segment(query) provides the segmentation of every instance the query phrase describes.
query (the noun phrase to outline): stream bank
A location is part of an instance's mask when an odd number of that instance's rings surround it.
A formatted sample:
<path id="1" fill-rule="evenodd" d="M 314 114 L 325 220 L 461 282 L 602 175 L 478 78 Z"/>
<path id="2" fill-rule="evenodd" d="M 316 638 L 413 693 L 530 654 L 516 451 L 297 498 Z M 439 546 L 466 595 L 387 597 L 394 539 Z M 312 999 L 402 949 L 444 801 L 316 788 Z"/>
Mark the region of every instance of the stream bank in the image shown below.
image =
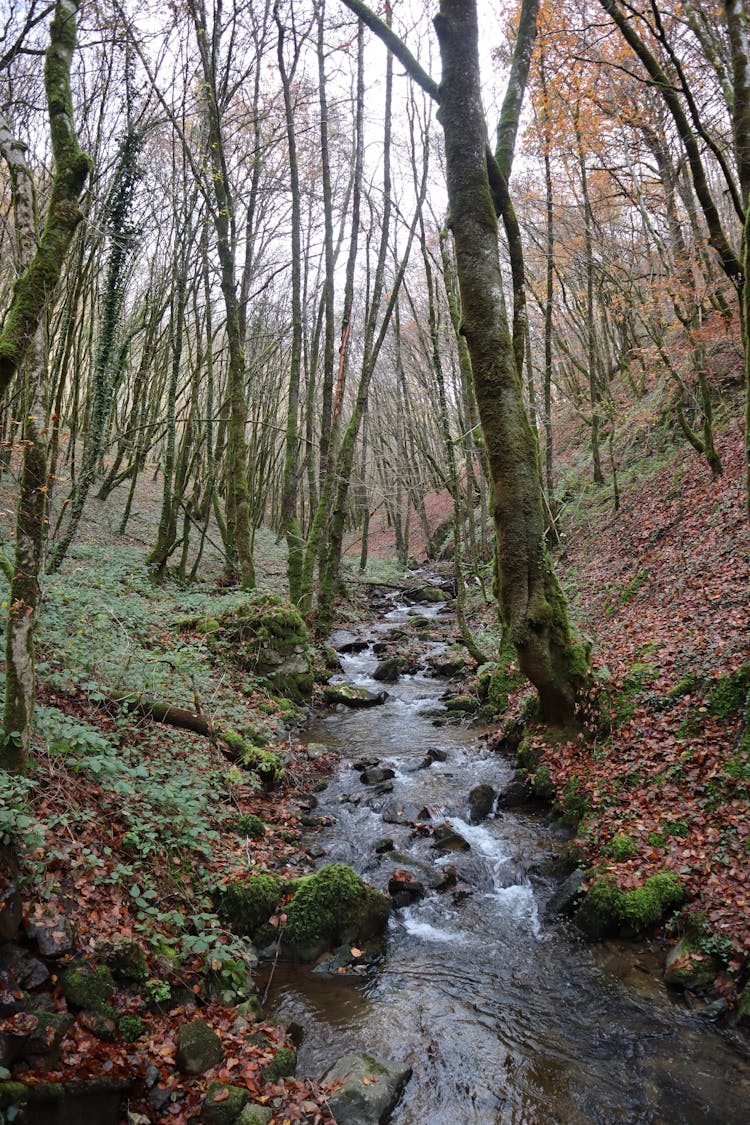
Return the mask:
<path id="1" fill-rule="evenodd" d="M 545 910 L 559 883 L 559 861 L 566 837 L 544 811 L 495 808 L 488 818 L 472 824 L 468 794 L 480 785 L 502 794 L 514 782 L 514 765 L 489 749 L 480 729 L 450 722 L 441 699 L 447 683 L 421 669 L 399 676 L 382 705 L 364 709 L 339 708 L 307 725 L 305 739 L 340 754 L 341 763 L 315 809 L 323 824 L 309 834 L 309 847 L 320 863 L 348 863 L 379 891 L 406 895 L 392 916 L 384 956 L 364 978 L 346 970 L 333 975 L 278 965 L 268 999 L 287 1018 L 306 1029 L 298 1056 L 302 1073 L 321 1075 L 342 1055 L 354 1049 L 410 1065 L 414 1074 L 392 1119 L 399 1125 L 507 1122 L 745 1122 L 750 1091 L 750 1068 L 741 1037 L 717 1029 L 682 1005 L 663 985 L 659 959 L 645 947 L 614 942 L 592 946 L 560 919 L 546 918 Z M 373 694 L 383 689 L 374 675 L 381 638 L 418 615 L 432 620 L 441 639 L 426 643 L 426 656 L 438 652 L 452 621 L 437 605 L 396 605 L 364 636 L 333 636 L 333 645 L 346 648 L 341 679 Z"/>

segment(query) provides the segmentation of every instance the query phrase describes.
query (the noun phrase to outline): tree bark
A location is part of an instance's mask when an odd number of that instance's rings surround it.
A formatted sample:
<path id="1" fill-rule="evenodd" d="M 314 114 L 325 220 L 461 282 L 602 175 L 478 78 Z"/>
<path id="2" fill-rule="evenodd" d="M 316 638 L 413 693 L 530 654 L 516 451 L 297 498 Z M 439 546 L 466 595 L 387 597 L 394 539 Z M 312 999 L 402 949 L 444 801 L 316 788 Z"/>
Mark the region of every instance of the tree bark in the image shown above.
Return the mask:
<path id="1" fill-rule="evenodd" d="M 493 487 L 493 514 L 498 544 L 499 577 L 498 592 L 501 615 L 518 654 L 521 668 L 538 690 L 543 717 L 554 725 L 572 722 L 577 699 L 588 678 L 587 655 L 571 635 L 565 599 L 552 568 L 544 541 L 544 521 L 536 442 L 523 403 L 522 385 L 504 308 L 497 238 L 497 223 L 489 184 L 486 160 L 486 128 L 482 109 L 478 55 L 478 32 L 475 0 L 442 0 L 435 24 L 441 50 L 440 118 L 445 137 L 447 185 L 463 312 L 463 329 L 469 350 Z"/>

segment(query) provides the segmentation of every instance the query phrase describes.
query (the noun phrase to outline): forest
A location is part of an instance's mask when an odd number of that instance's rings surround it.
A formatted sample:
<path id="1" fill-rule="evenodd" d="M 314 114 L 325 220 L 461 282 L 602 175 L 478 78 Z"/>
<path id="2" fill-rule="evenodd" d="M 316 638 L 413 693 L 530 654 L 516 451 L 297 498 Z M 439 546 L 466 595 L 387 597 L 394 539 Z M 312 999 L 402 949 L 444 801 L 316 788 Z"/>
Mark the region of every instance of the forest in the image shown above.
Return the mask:
<path id="1" fill-rule="evenodd" d="M 744 0 L 185 0 L 4 0 L 0 25 L 0 588 L 5 632 L 0 740 L 0 1124 L 279 1123 L 744 1122 L 750 1089 L 750 533 L 750 12 Z"/>

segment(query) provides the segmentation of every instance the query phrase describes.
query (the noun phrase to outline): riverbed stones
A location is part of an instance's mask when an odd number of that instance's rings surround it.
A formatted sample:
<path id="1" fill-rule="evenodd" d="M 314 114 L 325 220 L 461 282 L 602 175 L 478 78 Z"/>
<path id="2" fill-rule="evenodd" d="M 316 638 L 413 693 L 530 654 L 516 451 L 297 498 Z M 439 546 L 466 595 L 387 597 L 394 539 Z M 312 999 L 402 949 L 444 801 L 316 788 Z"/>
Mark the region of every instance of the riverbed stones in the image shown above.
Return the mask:
<path id="1" fill-rule="evenodd" d="M 669 950 L 665 964 L 664 981 L 670 987 L 692 992 L 703 992 L 710 988 L 722 964 L 715 958 L 697 948 L 687 936 Z"/>
<path id="2" fill-rule="evenodd" d="M 340 1059 L 325 1075 L 323 1081 L 328 1084 L 338 1081 L 343 1085 L 329 1100 L 329 1107 L 337 1125 L 377 1125 L 386 1120 L 397 1104 L 402 1092 L 412 1073 L 411 1067 L 375 1059 L 367 1054 L 350 1054 Z"/>
<path id="3" fill-rule="evenodd" d="M 206 1022 L 200 1019 L 195 1019 L 179 1028 L 177 1036 L 176 1064 L 184 1074 L 195 1075 L 204 1073 L 221 1062 L 223 1058 L 223 1051 L 220 1038 L 209 1026 Z"/>
<path id="4" fill-rule="evenodd" d="M 388 892 L 396 908 L 407 906 L 425 896 L 425 885 L 409 871 L 398 869 L 391 874 L 388 883 Z"/>
<path id="5" fill-rule="evenodd" d="M 492 811 L 497 793 L 489 783 L 480 783 L 470 791 L 468 799 L 470 814 L 470 823 L 477 825 L 489 816 Z"/>
<path id="6" fill-rule="evenodd" d="M 445 822 L 435 826 L 433 834 L 433 842 L 431 846 L 435 849 L 443 851 L 470 851 L 470 845 L 449 823 Z"/>
<path id="7" fill-rule="evenodd" d="M 587 874 L 584 868 L 577 868 L 568 875 L 548 901 L 545 911 L 545 918 L 549 919 L 559 915 L 572 913 L 582 893 L 582 887 Z"/>
<path id="8" fill-rule="evenodd" d="M 395 771 L 389 767 L 376 766 L 365 769 L 359 777 L 363 784 L 368 785 L 375 785 L 389 780 L 395 777 Z"/>

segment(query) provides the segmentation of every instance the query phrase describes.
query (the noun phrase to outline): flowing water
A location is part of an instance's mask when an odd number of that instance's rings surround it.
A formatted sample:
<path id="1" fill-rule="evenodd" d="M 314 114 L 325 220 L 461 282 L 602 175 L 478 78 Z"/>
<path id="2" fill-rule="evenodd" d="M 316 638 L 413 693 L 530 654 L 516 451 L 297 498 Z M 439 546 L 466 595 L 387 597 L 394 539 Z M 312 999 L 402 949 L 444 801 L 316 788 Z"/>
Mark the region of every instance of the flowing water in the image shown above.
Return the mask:
<path id="1" fill-rule="evenodd" d="M 406 857 L 432 871 L 453 863 L 459 872 L 457 885 L 393 912 L 383 961 L 365 984 L 280 966 L 273 981 L 273 1003 L 306 1029 L 300 1052 L 300 1072 L 319 1075 L 351 1049 L 410 1063 L 414 1074 L 392 1119 L 398 1125 L 492 1125 L 496 1123 L 722 1123 L 730 1125 L 750 1120 L 750 1060 L 740 1033 L 721 1032 L 666 993 L 656 959 L 642 949 L 586 944 L 561 920 L 544 921 L 544 904 L 556 886 L 550 873 L 563 842 L 545 815 L 502 811 L 478 825 L 468 823 L 467 795 L 474 785 L 488 781 L 498 792 L 512 778 L 513 766 L 486 748 L 477 730 L 432 722 L 446 683 L 422 673 L 401 678 L 382 707 L 331 714 L 309 726 L 306 737 L 339 750 L 342 767 L 322 796 L 318 810 L 336 821 L 310 838 L 325 854 L 324 862 L 347 862 L 381 890 L 395 866 L 405 866 Z M 447 821 L 471 846 L 471 851 L 442 853 L 399 820 L 399 810 L 411 820 L 425 807 L 434 822 Z M 350 763 L 362 757 L 376 758 L 396 771 L 392 792 L 373 796 Z M 344 679 L 377 691 L 381 686 L 370 679 L 378 658 L 369 650 L 344 659 Z M 402 858 L 375 855 L 376 842 L 390 836 Z M 430 748 L 446 753 L 446 761 L 422 766 Z M 397 606 L 388 616 L 390 626 L 404 619 L 408 610 Z"/>

